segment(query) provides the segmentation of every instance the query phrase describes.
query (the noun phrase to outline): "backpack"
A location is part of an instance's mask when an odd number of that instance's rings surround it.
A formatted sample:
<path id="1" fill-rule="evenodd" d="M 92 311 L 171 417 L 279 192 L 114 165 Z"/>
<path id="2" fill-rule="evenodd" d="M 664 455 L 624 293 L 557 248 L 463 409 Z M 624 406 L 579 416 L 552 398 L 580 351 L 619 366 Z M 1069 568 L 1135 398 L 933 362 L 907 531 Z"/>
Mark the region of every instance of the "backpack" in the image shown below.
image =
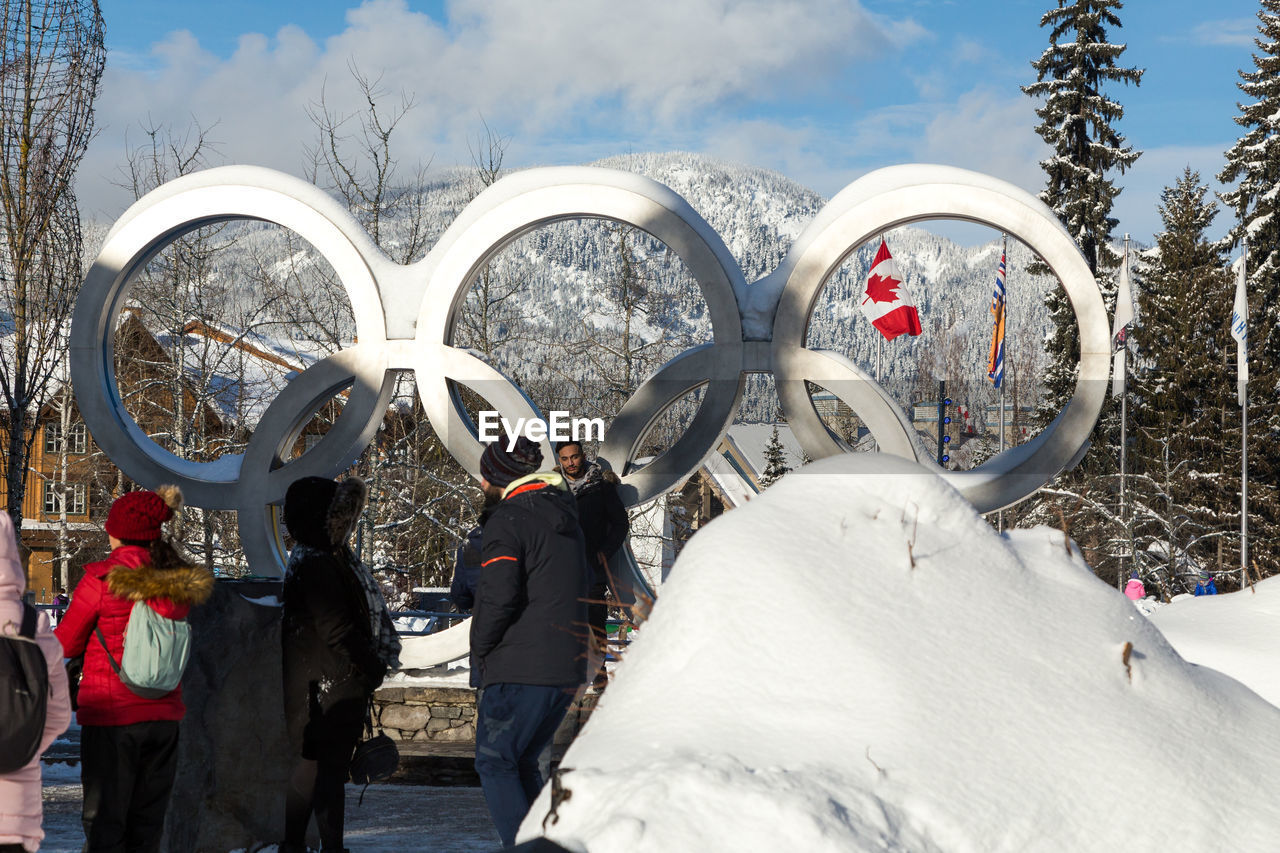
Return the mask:
<path id="1" fill-rule="evenodd" d="M 13 772 L 25 766 L 38 752 L 44 732 L 49 693 L 48 669 L 44 653 L 35 640 L 38 614 L 35 608 L 23 601 L 23 617 L 18 635 L 0 635 L 0 774 Z"/>
<path id="2" fill-rule="evenodd" d="M 190 652 L 190 627 L 185 619 L 171 619 L 156 612 L 144 601 L 138 601 L 133 606 L 124 636 L 123 653 L 119 662 L 112 657 L 100 628 L 94 629 L 113 669 L 127 688 L 142 698 L 153 699 L 162 697 L 173 691 L 180 684 Z"/>

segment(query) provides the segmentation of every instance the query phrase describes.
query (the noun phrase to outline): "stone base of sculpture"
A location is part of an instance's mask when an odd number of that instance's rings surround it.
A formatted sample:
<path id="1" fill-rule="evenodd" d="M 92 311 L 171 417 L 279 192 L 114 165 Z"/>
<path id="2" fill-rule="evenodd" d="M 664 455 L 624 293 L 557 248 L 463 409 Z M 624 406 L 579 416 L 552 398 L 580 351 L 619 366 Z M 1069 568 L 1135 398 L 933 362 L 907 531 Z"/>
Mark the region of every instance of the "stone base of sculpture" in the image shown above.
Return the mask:
<path id="1" fill-rule="evenodd" d="M 163 849 L 170 851 L 225 851 L 283 838 L 285 788 L 291 763 L 283 711 L 279 607 L 254 604 L 244 596 L 279 595 L 279 582 L 263 584 L 220 581 L 209 603 L 191 612 L 194 645 L 182 686 L 187 713 L 181 727 L 179 765 L 167 816 Z"/>

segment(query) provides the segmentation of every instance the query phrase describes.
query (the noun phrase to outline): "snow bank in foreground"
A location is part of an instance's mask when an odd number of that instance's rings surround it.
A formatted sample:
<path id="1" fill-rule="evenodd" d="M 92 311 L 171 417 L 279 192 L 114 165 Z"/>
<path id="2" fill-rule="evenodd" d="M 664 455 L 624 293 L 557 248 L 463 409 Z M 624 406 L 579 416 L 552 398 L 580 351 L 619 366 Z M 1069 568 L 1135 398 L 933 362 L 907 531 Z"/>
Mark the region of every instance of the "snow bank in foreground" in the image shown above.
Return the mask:
<path id="1" fill-rule="evenodd" d="M 1280 577 L 1272 577 L 1243 592 L 1226 595 L 1178 598 L 1152 613 L 1149 618 L 1166 636 L 1178 652 L 1189 661 L 1214 668 L 1241 681 L 1273 704 L 1280 706 L 1280 618 Z"/>
<path id="2" fill-rule="evenodd" d="M 564 759 L 562 785 L 572 793 L 545 824 L 549 836 L 574 850 L 896 850 L 929 851 L 1048 850 L 1269 850 L 1280 821 L 1280 711 L 1231 678 L 1185 662 L 1122 594 L 1093 577 L 1061 532 L 1043 528 L 1001 537 L 950 487 L 912 464 L 886 456 L 849 455 L 812 464 L 710 525 L 682 553 L 646 626 L 595 714 Z M 548 784 L 523 827 L 524 838 L 540 832 L 552 802 Z"/>

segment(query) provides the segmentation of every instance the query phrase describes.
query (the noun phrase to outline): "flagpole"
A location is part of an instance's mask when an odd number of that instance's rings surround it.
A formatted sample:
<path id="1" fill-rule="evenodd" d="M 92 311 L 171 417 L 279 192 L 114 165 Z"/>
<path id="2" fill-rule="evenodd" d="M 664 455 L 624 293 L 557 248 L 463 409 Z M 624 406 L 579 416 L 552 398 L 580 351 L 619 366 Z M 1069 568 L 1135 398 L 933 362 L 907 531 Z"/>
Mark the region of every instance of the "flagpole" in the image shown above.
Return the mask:
<path id="1" fill-rule="evenodd" d="M 1242 458 L 1241 481 L 1241 580 L 1240 587 L 1242 591 L 1247 584 L 1248 534 L 1248 485 L 1247 404 L 1247 382 L 1239 383 L 1240 400 L 1242 411 Z M 1247 264 L 1248 248 L 1247 234 L 1242 241 L 1241 275 L 1247 275 Z M 1246 312 L 1247 310 L 1247 291 L 1246 293 Z"/>
<path id="2" fill-rule="evenodd" d="M 1248 461 L 1247 438 L 1247 384 L 1244 392 L 1245 404 L 1242 408 L 1242 471 L 1241 478 L 1242 482 L 1241 491 L 1241 590 L 1247 585 L 1248 533 L 1248 496 L 1247 483 Z"/>
<path id="3" fill-rule="evenodd" d="M 1002 376 L 999 391 L 999 452 L 1003 453 L 1005 449 L 1006 413 L 1005 402 L 1005 386 Z M 1002 234 L 1002 258 L 1006 258 L 1005 283 L 1005 291 L 1004 304 L 1002 309 L 1007 341 L 1008 316 L 1008 275 L 1007 252 L 1007 235 Z M 1003 509 L 998 513 L 997 528 L 999 532 L 1003 532 Z M 1002 359 L 1008 354 L 1002 341 Z"/>
<path id="4" fill-rule="evenodd" d="M 879 386 L 882 382 L 881 359 L 882 355 L 883 335 L 878 333 L 876 336 L 877 345 L 876 360 L 876 382 Z M 885 241 L 885 236 L 883 232 L 880 234 L 882 245 Z"/>
<path id="5" fill-rule="evenodd" d="M 1121 391 L 1120 480 L 1120 510 L 1121 522 L 1130 545 L 1130 562 L 1134 559 L 1134 546 L 1127 516 L 1126 495 L 1127 469 L 1127 381 Z M 1120 559 L 1120 575 L 1118 587 L 1122 587 L 1125 582 L 1125 563 L 1123 553 Z M 1123 262 L 1127 271 L 1128 262 L 1129 234 L 1125 233 Z M 1127 374 L 1127 353 L 1128 349 L 1127 336 L 1122 351 L 1122 363 Z"/>
<path id="6" fill-rule="evenodd" d="M 1000 414 L 999 449 L 1002 453 L 1005 449 L 1005 438 L 1006 416 L 1004 383 L 1002 378 L 1000 385 Z M 1006 260 L 1005 281 L 1005 290 L 1004 305 L 1002 309 L 1004 315 L 1003 319 L 1006 331 L 1006 341 L 1007 339 L 1008 317 L 1008 266 Z M 1002 235 L 1003 239 L 1002 248 L 1002 257 L 1007 258 L 1007 235 Z"/>

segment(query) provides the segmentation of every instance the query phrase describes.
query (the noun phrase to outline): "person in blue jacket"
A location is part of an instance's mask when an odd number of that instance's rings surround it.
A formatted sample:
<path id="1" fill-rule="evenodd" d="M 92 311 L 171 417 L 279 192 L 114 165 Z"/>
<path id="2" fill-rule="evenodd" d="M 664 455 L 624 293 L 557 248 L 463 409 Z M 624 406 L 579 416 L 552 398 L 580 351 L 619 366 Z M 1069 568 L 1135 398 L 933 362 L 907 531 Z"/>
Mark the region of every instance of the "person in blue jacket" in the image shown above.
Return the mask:
<path id="1" fill-rule="evenodd" d="M 473 608 L 476 588 L 479 580 L 481 565 L 481 548 L 484 524 L 491 510 L 487 506 L 479 517 L 477 525 L 468 532 L 464 541 L 455 551 L 455 564 L 449 594 L 450 600 L 460 613 L 469 613 Z"/>
<path id="2" fill-rule="evenodd" d="M 456 549 L 454 570 L 450 588 L 449 598 L 459 613 L 470 613 L 474 607 L 476 590 L 478 585 L 481 571 L 481 550 L 484 526 L 496 502 L 486 496 L 485 505 L 478 519 L 478 524 L 469 531 L 463 543 Z M 469 681 L 471 687 L 478 689 L 482 686 L 478 663 L 475 656 L 472 652 L 469 657 L 470 672 Z"/>
<path id="3" fill-rule="evenodd" d="M 1194 596 L 1211 595 L 1215 595 L 1218 593 L 1214 579 L 1208 571 L 1200 571 L 1198 578 L 1199 581 L 1194 591 Z"/>

